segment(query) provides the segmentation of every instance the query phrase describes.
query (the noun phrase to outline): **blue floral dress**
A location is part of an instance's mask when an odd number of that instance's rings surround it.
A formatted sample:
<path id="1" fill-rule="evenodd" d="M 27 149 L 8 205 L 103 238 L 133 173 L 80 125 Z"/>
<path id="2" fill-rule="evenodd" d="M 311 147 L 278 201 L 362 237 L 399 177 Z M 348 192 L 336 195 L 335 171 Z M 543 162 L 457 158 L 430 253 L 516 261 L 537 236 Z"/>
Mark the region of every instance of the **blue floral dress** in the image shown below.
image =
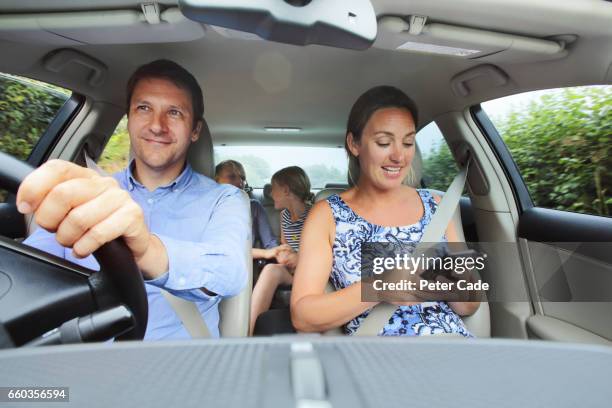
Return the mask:
<path id="1" fill-rule="evenodd" d="M 425 227 L 430 221 L 437 208 L 437 204 L 429 191 L 416 189 L 424 206 L 424 215 L 416 224 L 398 227 L 388 227 L 372 224 L 359 216 L 336 194 L 326 198 L 332 210 L 336 226 L 336 235 L 333 247 L 333 262 L 331 276 L 331 282 L 337 290 L 347 287 L 361 279 L 361 243 L 366 242 L 394 242 L 401 241 L 403 245 L 415 247 L 420 240 Z M 410 335 L 430 335 L 448 333 L 455 333 L 468 337 L 473 337 L 466 327 L 461 319 L 450 307 L 446 302 L 427 302 L 410 306 L 399 306 L 379 333 L 384 336 Z M 345 334 L 352 335 L 371 311 L 370 309 L 347 323 L 344 327 Z"/>

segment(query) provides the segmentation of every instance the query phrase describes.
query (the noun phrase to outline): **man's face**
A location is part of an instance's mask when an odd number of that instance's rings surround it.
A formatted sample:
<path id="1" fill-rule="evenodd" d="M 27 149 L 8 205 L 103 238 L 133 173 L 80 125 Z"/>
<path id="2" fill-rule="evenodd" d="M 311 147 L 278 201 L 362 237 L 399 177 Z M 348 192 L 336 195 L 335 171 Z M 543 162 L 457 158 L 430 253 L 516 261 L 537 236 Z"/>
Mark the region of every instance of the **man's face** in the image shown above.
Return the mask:
<path id="1" fill-rule="evenodd" d="M 183 165 L 190 144 L 198 139 L 201 123 L 193 130 L 193 110 L 190 93 L 186 90 L 177 86 L 169 80 L 157 78 L 144 78 L 137 83 L 134 89 L 130 103 L 128 121 L 128 130 L 133 151 L 137 162 L 157 172 L 162 172 Z"/>

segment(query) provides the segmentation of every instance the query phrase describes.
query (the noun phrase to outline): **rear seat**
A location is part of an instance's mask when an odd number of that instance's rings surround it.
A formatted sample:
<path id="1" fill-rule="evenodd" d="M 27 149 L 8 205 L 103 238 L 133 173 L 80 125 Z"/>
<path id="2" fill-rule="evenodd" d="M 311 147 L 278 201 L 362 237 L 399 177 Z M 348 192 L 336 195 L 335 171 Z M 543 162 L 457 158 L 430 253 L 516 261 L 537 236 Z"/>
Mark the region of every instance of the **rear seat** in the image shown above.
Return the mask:
<path id="1" fill-rule="evenodd" d="M 341 187 L 327 187 L 316 193 L 314 201 L 317 202 L 323 200 L 334 194 L 340 194 L 345 191 L 348 187 L 343 188 Z"/>
<path id="2" fill-rule="evenodd" d="M 264 208 L 273 232 L 278 239 L 279 244 L 280 242 L 280 211 L 274 208 L 274 202 L 271 196 L 271 184 L 264 184 L 262 204 Z"/>

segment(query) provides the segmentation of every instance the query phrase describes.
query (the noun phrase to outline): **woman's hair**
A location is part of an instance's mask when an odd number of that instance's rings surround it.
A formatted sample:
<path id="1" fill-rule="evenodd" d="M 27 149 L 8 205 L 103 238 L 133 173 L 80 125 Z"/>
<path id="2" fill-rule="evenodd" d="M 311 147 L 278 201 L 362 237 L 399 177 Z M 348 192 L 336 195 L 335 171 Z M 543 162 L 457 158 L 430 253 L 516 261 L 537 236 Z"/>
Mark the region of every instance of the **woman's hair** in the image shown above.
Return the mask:
<path id="1" fill-rule="evenodd" d="M 311 186 L 310 181 L 307 175 L 303 169 L 297 166 L 290 166 L 277 171 L 272 177 L 271 182 L 280 185 L 288 187 L 291 192 L 303 201 L 312 204 L 314 201 L 314 194 L 310 192 Z"/>
<path id="2" fill-rule="evenodd" d="M 402 91 L 392 86 L 378 86 L 368 90 L 359 97 L 352 107 L 348 119 L 346 135 L 352 133 L 353 139 L 357 144 L 361 142 L 362 133 L 366 125 L 374 113 L 380 109 L 391 108 L 396 108 L 403 109 L 411 113 L 416 128 L 418 121 L 418 110 L 415 103 Z M 348 146 L 347 138 L 345 136 L 345 149 L 348 155 L 349 161 L 348 177 L 349 184 L 353 185 L 357 184 L 360 173 L 360 168 L 358 158 L 351 153 Z M 411 167 L 408 177 L 414 177 L 414 172 L 411 165 Z"/>
<path id="3" fill-rule="evenodd" d="M 233 160 L 229 159 L 231 160 L 226 160 L 221 162 L 215 166 L 215 179 L 217 179 L 222 171 L 226 168 L 230 167 L 231 168 L 238 170 L 239 173 L 242 177 L 244 180 L 246 177 L 244 168 L 240 162 Z"/>

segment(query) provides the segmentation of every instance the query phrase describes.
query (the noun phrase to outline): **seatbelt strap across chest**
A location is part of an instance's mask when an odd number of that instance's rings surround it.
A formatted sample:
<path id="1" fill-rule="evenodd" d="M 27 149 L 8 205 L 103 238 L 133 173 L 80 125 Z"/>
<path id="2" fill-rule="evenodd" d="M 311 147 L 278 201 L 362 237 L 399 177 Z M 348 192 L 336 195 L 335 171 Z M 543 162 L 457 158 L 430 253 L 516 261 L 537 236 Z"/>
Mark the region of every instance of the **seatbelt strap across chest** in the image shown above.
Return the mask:
<path id="1" fill-rule="evenodd" d="M 458 205 L 465 186 L 470 160 L 468 160 L 465 166 L 459 171 L 438 205 L 435 213 L 423 232 L 420 243 L 415 247 L 414 256 L 419 256 L 424 253 L 434 245 L 440 241 L 444 235 L 447 227 Z M 383 328 L 398 306 L 387 303 L 380 303 L 374 307 L 356 330 L 354 335 L 359 336 L 368 336 L 377 335 Z"/>

